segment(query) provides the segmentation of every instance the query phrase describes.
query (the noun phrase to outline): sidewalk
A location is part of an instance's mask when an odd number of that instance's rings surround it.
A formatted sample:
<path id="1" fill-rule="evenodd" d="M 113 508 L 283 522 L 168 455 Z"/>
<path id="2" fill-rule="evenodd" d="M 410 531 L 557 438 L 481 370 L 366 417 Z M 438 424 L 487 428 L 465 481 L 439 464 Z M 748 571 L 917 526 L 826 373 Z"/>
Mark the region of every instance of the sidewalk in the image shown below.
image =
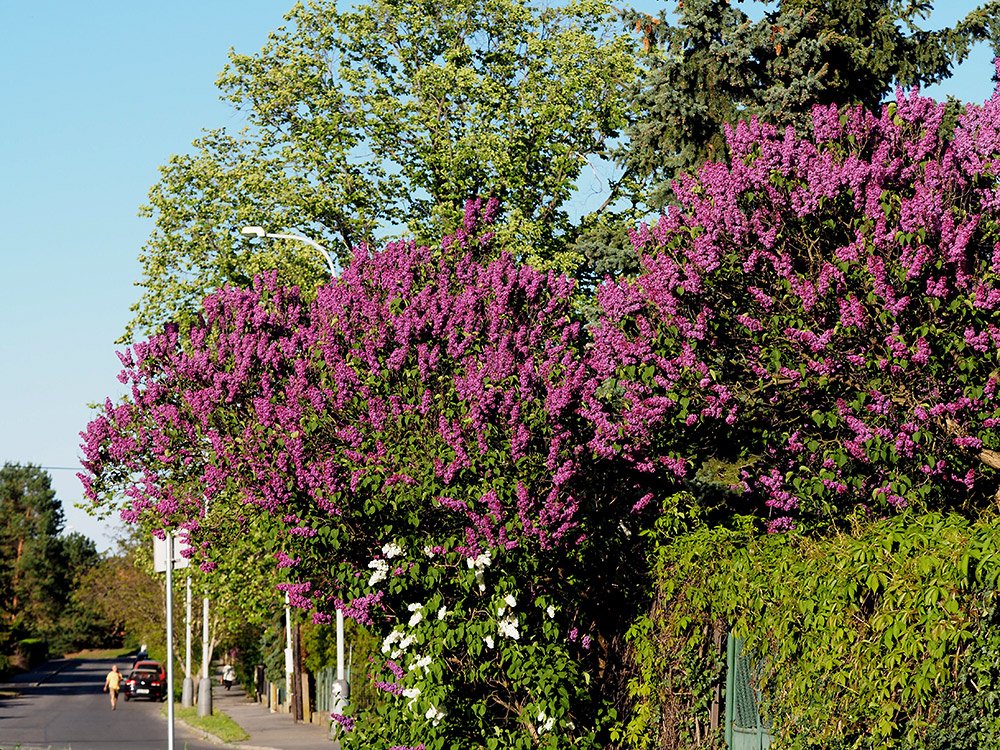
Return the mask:
<path id="1" fill-rule="evenodd" d="M 229 692 L 218 686 L 213 686 L 213 710 L 219 710 L 225 713 L 243 728 L 251 737 L 244 742 L 231 744 L 226 746 L 245 750 L 334 750 L 338 746 L 329 739 L 328 732 L 324 727 L 303 723 L 296 723 L 289 713 L 273 713 L 264 705 L 249 701 L 241 685 L 235 684 Z"/>

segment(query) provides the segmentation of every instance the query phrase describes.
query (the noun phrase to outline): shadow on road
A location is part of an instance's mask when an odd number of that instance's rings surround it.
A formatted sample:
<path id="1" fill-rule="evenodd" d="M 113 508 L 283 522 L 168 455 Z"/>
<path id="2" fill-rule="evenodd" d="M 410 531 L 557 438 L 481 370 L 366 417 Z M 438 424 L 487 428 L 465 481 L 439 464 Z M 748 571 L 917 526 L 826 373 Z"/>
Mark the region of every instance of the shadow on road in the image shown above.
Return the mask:
<path id="1" fill-rule="evenodd" d="M 130 661 L 100 661 L 73 659 L 57 659 L 46 663 L 29 672 L 11 678 L 4 686 L 5 692 L 13 691 L 18 694 L 63 696 L 102 693 L 105 678 L 113 664 L 117 663 L 123 674 L 127 674 L 131 665 Z M 10 706 L 11 697 L 4 697 L 0 693 L 0 699 Z"/>

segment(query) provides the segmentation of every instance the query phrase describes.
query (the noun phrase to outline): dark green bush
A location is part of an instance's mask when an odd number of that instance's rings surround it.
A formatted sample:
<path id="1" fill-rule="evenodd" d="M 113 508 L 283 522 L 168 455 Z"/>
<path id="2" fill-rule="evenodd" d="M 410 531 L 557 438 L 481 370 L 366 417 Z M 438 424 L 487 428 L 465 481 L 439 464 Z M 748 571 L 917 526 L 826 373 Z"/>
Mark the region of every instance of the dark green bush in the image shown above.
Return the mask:
<path id="1" fill-rule="evenodd" d="M 22 669 L 29 669 L 47 660 L 49 652 L 49 646 L 48 641 L 42 638 L 26 638 L 17 642 L 14 658 L 15 666 Z"/>

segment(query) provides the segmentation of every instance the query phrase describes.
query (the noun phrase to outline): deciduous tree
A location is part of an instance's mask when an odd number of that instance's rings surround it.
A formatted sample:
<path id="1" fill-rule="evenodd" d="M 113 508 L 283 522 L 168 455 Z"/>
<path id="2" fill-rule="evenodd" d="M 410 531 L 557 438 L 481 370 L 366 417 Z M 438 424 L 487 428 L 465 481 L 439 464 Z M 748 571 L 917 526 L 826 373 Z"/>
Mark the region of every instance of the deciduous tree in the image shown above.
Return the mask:
<path id="1" fill-rule="evenodd" d="M 344 262 L 350 257 L 351 248 L 406 229 L 422 243 L 439 236 L 461 218 L 465 201 L 483 195 L 504 199 L 504 214 L 495 228 L 508 250 L 541 266 L 575 269 L 581 259 L 564 245 L 576 231 L 567 206 L 581 171 L 610 148 L 608 142 L 626 124 L 627 91 L 637 75 L 631 39 L 617 28 L 611 7 L 602 0 L 582 0 L 545 8 L 520 0 L 465 0 L 388 2 L 376 0 L 346 11 L 326 0 L 295 6 L 258 55 L 234 54 L 218 82 L 224 95 L 246 119 L 247 128 L 239 133 L 213 130 L 195 142 L 195 153 L 174 157 L 163 170 L 145 211 L 157 224 L 141 255 L 143 292 L 130 331 L 156 331 L 163 322 L 197 312 L 201 297 L 228 282 L 246 285 L 261 269 L 277 268 L 283 282 L 295 282 L 310 293 L 327 273 L 310 248 L 292 243 L 272 253 L 251 246 L 237 232 L 245 224 L 303 231 L 323 241 Z"/>

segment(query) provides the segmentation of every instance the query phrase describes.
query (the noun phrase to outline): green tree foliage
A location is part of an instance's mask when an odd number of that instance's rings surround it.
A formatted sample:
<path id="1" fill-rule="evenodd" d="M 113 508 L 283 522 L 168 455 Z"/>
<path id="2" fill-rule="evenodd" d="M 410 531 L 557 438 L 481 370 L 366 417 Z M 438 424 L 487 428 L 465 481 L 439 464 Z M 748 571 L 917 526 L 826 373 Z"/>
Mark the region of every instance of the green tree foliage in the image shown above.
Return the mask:
<path id="1" fill-rule="evenodd" d="M 756 115 L 778 126 L 804 124 L 814 104 L 863 105 L 873 110 L 894 87 L 933 84 L 949 77 L 954 64 L 962 61 L 976 42 L 987 40 L 996 44 L 1000 18 L 1000 4 L 992 0 L 974 10 L 953 27 L 931 32 L 922 28 L 934 4 L 926 0 L 770 0 L 758 3 L 687 0 L 678 4 L 674 16 L 654 18 L 637 12 L 626 15 L 643 36 L 648 53 L 644 59 L 647 70 L 638 99 L 640 115 L 632 129 L 624 163 L 635 178 L 654 188 L 648 197 L 654 209 L 668 202 L 667 185 L 678 172 L 725 155 L 723 126 Z M 747 6 L 753 5 L 764 12 L 757 18 Z"/>
<path id="2" fill-rule="evenodd" d="M 233 54 L 218 83 L 225 97 L 243 114 L 248 126 L 238 134 L 213 130 L 195 142 L 195 153 L 175 157 L 163 169 L 145 211 L 157 224 L 141 255 L 143 291 L 130 331 L 153 330 L 196 309 L 203 295 L 229 281 L 243 285 L 264 268 L 277 268 L 282 281 L 313 288 L 326 274 L 312 248 L 294 244 L 261 252 L 237 233 L 242 225 L 264 225 L 275 231 L 291 227 L 321 239 L 344 260 L 352 247 L 405 228 L 422 241 L 439 236 L 459 220 L 466 200 L 482 195 L 502 198 L 506 213 L 496 229 L 506 246 L 539 265 L 572 269 L 579 265 L 580 255 L 560 249 L 577 232 L 566 205 L 587 162 L 608 153 L 608 142 L 626 123 L 627 91 L 637 76 L 632 40 L 621 31 L 606 0 L 579 0 L 552 8 L 519 0 L 373 1 L 346 12 L 327 0 L 296 5 L 262 50 L 254 55 Z"/>
<path id="3" fill-rule="evenodd" d="M 162 652 L 165 639 L 165 597 L 162 579 L 153 574 L 150 550 L 152 544 L 135 538 L 121 540 L 118 552 L 105 557 L 81 577 L 75 597 L 78 602 L 84 601 L 98 613 L 118 642 L 134 646 L 147 643 L 152 652 Z"/>
<path id="4" fill-rule="evenodd" d="M 30 637 L 46 639 L 52 652 L 62 652 L 103 639 L 105 625 L 85 603 L 74 601 L 74 591 L 80 580 L 100 559 L 92 541 L 78 533 L 62 536 L 63 515 L 48 474 L 36 466 L 6 463 L 0 471 L 0 611 L 6 637 L 16 639 Z"/>
<path id="5" fill-rule="evenodd" d="M 54 630 L 63 598 L 62 545 L 59 537 L 63 524 L 62 510 L 53 490 L 48 474 L 34 466 L 23 466 L 7 463 L 0 471 L 0 567 L 3 615 L 15 632 L 37 635 Z"/>
<path id="6" fill-rule="evenodd" d="M 60 585 L 62 604 L 59 619 L 59 626 L 50 638 L 52 648 L 55 653 L 64 653 L 84 647 L 112 646 L 119 641 L 113 623 L 106 619 L 82 591 L 81 584 L 91 572 L 99 567 L 102 559 L 92 539 L 76 532 L 61 537 L 62 547 L 62 580 Z"/>
<path id="7" fill-rule="evenodd" d="M 215 623 L 218 630 L 218 641 L 223 645 L 238 637 L 245 625 L 264 626 L 284 607 L 284 599 L 275 589 L 275 584 L 282 580 L 281 572 L 275 570 L 275 532 L 270 518 L 247 513 L 236 501 L 229 503 L 218 503 L 202 523 L 202 535 L 218 541 L 211 553 L 211 561 L 202 566 L 192 565 L 191 572 L 201 587 L 206 587 L 210 597 L 215 603 Z"/>
<path id="8" fill-rule="evenodd" d="M 277 619 L 284 614 L 284 595 L 274 587 L 287 578 L 284 570 L 275 568 L 276 532 L 271 518 L 250 512 L 234 499 L 223 495 L 214 498 L 208 514 L 199 520 L 199 537 L 216 541 L 208 558 L 199 565 L 193 563 L 184 573 L 191 575 L 197 596 L 207 595 L 210 600 L 210 637 L 213 651 L 235 654 L 239 672 L 246 677 L 250 676 L 260 657 L 260 639 L 265 631 L 274 630 L 267 637 L 280 639 L 283 648 L 275 658 L 280 657 L 281 677 L 275 680 L 283 683 L 284 657 L 284 624 Z"/>
<path id="9" fill-rule="evenodd" d="M 695 521 L 687 533 L 662 533 L 654 558 L 657 604 L 648 618 L 640 618 L 632 632 L 639 667 L 631 688 L 640 703 L 628 732 L 634 747 L 688 747 L 705 746 L 696 741 L 696 723 L 707 724 L 710 687 L 720 679 L 722 666 L 709 642 L 717 622 L 728 623 L 736 633 L 745 636 L 748 650 L 758 658 L 762 708 L 785 748 L 840 748 L 941 747 L 936 721 L 965 717 L 962 733 L 978 747 L 993 747 L 998 710 L 983 699 L 997 694 L 996 639 L 976 626 L 981 617 L 988 626 L 1000 572 L 996 551 L 1000 536 L 1000 524 L 993 513 L 973 522 L 953 514 L 908 514 L 872 522 L 858 518 L 850 532 L 813 540 L 798 535 L 758 535 L 751 519 L 739 519 L 724 528 Z"/>

